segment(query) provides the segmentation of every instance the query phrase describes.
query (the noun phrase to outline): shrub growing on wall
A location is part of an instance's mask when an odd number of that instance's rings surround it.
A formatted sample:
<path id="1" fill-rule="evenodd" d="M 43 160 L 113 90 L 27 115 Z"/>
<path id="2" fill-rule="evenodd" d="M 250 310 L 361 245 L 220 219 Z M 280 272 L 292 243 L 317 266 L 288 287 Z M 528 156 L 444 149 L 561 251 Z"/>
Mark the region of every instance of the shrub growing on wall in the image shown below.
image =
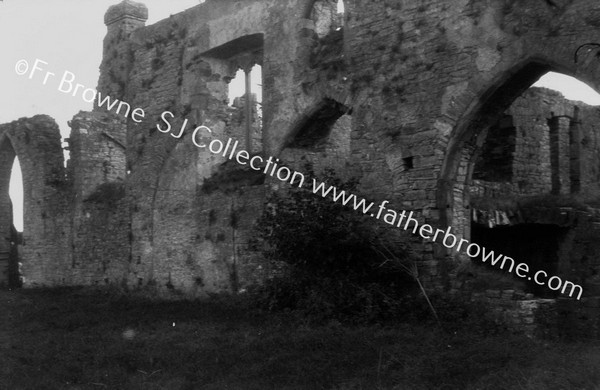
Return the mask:
<path id="1" fill-rule="evenodd" d="M 401 270 L 386 261 L 377 247 L 386 231 L 374 220 L 366 217 L 359 212 L 312 193 L 311 189 L 292 187 L 285 193 L 273 193 L 268 200 L 267 208 L 258 222 L 259 241 L 267 260 L 272 263 L 273 276 L 264 287 L 261 295 L 262 303 L 272 310 L 288 309 L 295 310 L 314 319 L 329 319 L 373 321 L 392 316 L 396 313 L 402 296 L 415 287 L 414 280 Z M 342 190 L 356 194 L 358 182 L 354 179 L 342 180 L 331 170 L 326 170 L 319 179 Z M 395 258 L 399 261 L 410 261 L 406 252 L 396 244 L 385 249 L 393 248 Z M 308 166 L 307 171 L 313 174 Z"/>

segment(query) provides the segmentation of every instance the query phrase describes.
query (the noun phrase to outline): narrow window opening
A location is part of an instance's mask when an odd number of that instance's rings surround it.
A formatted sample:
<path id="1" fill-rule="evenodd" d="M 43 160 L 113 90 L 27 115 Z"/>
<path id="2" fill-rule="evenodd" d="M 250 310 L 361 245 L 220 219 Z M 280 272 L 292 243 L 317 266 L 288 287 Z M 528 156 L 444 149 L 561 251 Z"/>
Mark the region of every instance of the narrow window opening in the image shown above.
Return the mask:
<path id="1" fill-rule="evenodd" d="M 18 159 L 16 156 L 12 167 L 11 176 L 9 187 L 9 194 L 12 202 L 13 214 L 13 223 L 18 232 L 23 232 L 23 185 L 21 167 Z"/>
<path id="2" fill-rule="evenodd" d="M 261 33 L 243 36 L 204 52 L 202 56 L 209 62 L 213 72 L 223 74 L 222 83 L 217 86 L 219 98 L 223 101 L 229 110 L 230 118 L 226 131 L 227 135 L 239 141 L 249 153 L 262 152 L 262 68 L 264 39 Z"/>
<path id="3" fill-rule="evenodd" d="M 234 108 L 233 121 L 237 126 L 243 128 L 243 137 L 247 151 L 260 151 L 262 142 L 262 66 L 255 64 L 244 69 L 238 69 L 234 77 L 230 82 L 228 86 L 228 98 L 230 107 Z"/>
<path id="4" fill-rule="evenodd" d="M 9 142 L 5 142 L 0 148 L 0 158 L 2 165 L 0 168 L 0 186 L 2 190 L 0 196 L 0 286 L 11 288 L 15 288 L 20 287 L 22 283 L 18 247 L 22 240 L 23 220 L 23 190 L 22 177 L 19 162 L 12 147 Z"/>

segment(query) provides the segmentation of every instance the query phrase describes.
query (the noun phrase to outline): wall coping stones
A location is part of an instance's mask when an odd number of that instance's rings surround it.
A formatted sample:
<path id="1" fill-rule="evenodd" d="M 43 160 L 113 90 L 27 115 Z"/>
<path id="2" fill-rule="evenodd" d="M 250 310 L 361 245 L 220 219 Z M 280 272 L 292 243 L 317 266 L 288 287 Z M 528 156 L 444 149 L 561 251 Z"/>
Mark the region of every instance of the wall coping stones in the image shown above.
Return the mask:
<path id="1" fill-rule="evenodd" d="M 130 0 L 125 0 L 120 3 L 116 5 L 110 6 L 105 15 L 104 20 L 105 25 L 110 25 L 127 18 L 134 19 L 139 21 L 146 22 L 148 18 L 148 10 L 146 6 L 142 3 L 134 2 Z"/>

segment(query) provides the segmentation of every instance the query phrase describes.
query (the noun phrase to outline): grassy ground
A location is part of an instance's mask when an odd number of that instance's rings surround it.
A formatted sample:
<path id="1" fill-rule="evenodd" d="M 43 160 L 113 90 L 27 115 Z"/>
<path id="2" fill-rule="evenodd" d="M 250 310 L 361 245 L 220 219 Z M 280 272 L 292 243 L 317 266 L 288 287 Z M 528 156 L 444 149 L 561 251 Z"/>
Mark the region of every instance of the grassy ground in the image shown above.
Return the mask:
<path id="1" fill-rule="evenodd" d="M 600 389 L 600 343 L 535 342 L 521 336 L 510 335 L 482 336 L 466 330 L 450 334 L 430 327 L 412 325 L 348 327 L 335 323 L 319 326 L 309 326 L 282 315 L 259 315 L 240 304 L 152 302 L 72 289 L 68 290 L 0 292 L 0 389 L 337 389 Z"/>

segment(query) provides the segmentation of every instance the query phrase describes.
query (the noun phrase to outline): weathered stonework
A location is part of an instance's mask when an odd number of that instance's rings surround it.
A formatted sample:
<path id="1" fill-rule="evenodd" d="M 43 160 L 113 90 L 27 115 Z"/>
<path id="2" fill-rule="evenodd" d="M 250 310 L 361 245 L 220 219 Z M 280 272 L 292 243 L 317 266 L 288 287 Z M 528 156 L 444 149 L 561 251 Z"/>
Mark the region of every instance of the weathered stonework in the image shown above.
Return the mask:
<path id="1" fill-rule="evenodd" d="M 335 2 L 323 0 L 211 0 L 150 26 L 143 26 L 148 11 L 141 5 L 127 0 L 106 13 L 107 32 L 98 91 L 144 109 L 146 116 L 140 124 L 96 107 L 93 113 L 79 113 L 72 122 L 71 161 L 59 181 L 66 183 L 57 207 L 44 195 L 30 194 L 29 215 L 38 207 L 53 207 L 55 232 L 38 232 L 39 220 L 27 220 L 22 262 L 27 285 L 88 284 L 121 284 L 130 288 L 151 287 L 159 293 L 198 296 L 225 291 L 234 293 L 260 280 L 266 271 L 250 246 L 254 221 L 261 212 L 266 194 L 279 184 L 193 144 L 193 129 L 202 124 L 212 129 L 211 138 L 234 138 L 244 144 L 251 133 L 250 152 L 277 158 L 298 170 L 309 160 L 319 169 L 329 167 L 361 179 L 361 194 L 373 201 L 390 200 L 390 207 L 415 212 L 419 220 L 441 228 L 451 225 L 457 235 L 472 239 L 472 225 L 481 230 L 477 212 L 502 212 L 499 225 L 552 225 L 565 230 L 556 271 L 584 284 L 585 294 L 596 294 L 596 276 L 589 271 L 590 244 L 597 233 L 593 211 L 577 208 L 575 222 L 542 221 L 533 209 L 499 206 L 515 198 L 551 194 L 587 201 L 600 191 L 596 110 L 569 102 L 548 91 L 531 90 L 522 95 L 543 73 L 560 70 L 599 89 L 600 67 L 595 50 L 582 50 L 576 64 L 572 56 L 581 45 L 596 41 L 600 4 L 590 0 L 534 1 L 475 0 L 410 2 L 404 1 L 346 0 L 343 18 L 334 11 Z M 420 259 L 422 279 L 431 290 L 457 288 L 456 266 L 466 260 L 436 243 L 408 239 Z M 255 65 L 262 65 L 262 117 L 246 129 L 243 98 L 229 106 L 228 84 L 238 69 L 248 70 Z M 26 248 L 37 239 L 52 241 L 56 232 L 65 232 L 58 251 L 42 263 L 36 260 L 36 250 Z M 171 111 L 174 134 L 188 118 L 188 127 L 180 139 L 156 130 L 164 111 Z M 492 208 L 477 207 L 477 198 L 490 201 Z M 19 158 L 33 152 L 15 150 Z M 511 221 L 509 213 L 526 215 Z M 549 216 L 561 209 L 550 206 Z"/>
<path id="2" fill-rule="evenodd" d="M 21 250 L 23 282 L 25 286 L 33 286 L 39 280 L 56 285 L 70 284 L 70 269 L 71 253 L 69 245 L 70 227 L 69 215 L 70 201 L 69 183 L 65 176 L 59 130 L 54 120 L 46 116 L 36 116 L 30 119 L 23 119 L 0 126 L 0 153 L 1 159 L 0 182 L 3 188 L 0 204 L 2 224 L 1 228 L 0 252 L 7 253 L 10 249 L 10 243 L 15 240 L 11 233 L 12 223 L 12 210 L 8 193 L 8 185 L 14 158 L 18 156 L 23 176 L 24 225 L 28 228 L 23 233 Z M 0 277 L 0 285 L 15 284 L 14 276 L 4 272 Z M 12 264 L 13 271 L 18 267 Z M 18 260 L 12 257 L 13 263 Z"/>

